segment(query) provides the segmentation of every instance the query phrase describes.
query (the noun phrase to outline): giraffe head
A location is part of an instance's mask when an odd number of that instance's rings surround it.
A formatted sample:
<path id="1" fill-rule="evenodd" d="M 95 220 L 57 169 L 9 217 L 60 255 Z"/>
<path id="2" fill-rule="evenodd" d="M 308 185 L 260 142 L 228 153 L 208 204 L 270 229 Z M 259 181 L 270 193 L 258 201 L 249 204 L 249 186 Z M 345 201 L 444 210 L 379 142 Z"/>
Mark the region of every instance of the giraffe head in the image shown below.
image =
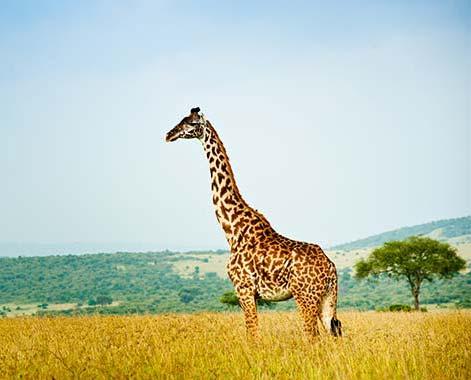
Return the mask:
<path id="1" fill-rule="evenodd" d="M 204 133 L 204 129 L 206 125 L 206 120 L 202 114 L 199 114 L 201 108 L 197 107 L 191 109 L 190 114 L 184 118 L 171 130 L 167 133 L 166 137 L 166 141 L 169 142 L 175 141 L 180 138 L 190 139 L 195 138 L 201 139 Z"/>

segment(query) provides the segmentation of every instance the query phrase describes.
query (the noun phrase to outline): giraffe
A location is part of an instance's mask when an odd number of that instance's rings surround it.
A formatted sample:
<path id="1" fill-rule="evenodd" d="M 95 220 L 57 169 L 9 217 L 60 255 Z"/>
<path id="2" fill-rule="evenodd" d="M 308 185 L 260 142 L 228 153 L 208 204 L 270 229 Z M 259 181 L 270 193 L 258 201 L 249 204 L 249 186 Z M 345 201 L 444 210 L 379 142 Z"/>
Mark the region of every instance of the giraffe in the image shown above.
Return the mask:
<path id="1" fill-rule="evenodd" d="M 337 293 L 338 288 L 336 268 L 334 264 L 325 254 L 319 245 L 291 240 L 277 233 L 271 226 L 267 219 L 257 210 L 248 205 L 239 192 L 225 147 L 211 123 L 200 112 L 200 108 L 196 107 L 173 128 L 166 134 L 166 141 L 171 142 L 180 139 L 198 139 L 202 144 L 209 163 L 212 196 L 216 217 L 223 230 L 230 249 L 230 256 L 227 268 L 229 277 L 233 284 L 245 317 L 246 330 L 249 336 L 258 337 L 258 322 L 256 300 L 260 298 L 271 301 L 282 301 L 294 297 L 304 322 L 304 328 L 309 337 L 318 336 L 318 318 L 325 329 L 335 336 L 341 336 L 341 324 L 336 315 Z"/>

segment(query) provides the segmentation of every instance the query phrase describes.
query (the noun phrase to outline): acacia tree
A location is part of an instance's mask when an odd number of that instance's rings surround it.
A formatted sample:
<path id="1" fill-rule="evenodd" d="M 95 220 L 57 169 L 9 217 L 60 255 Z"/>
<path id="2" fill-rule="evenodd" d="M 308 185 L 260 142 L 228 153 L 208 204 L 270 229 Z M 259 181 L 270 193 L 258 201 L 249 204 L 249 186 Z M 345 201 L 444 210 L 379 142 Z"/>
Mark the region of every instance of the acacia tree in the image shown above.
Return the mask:
<path id="1" fill-rule="evenodd" d="M 425 237 L 419 237 L 415 236 L 402 241 L 392 241 L 384 243 L 384 245 L 374 250 L 366 259 L 362 259 L 355 264 L 355 277 L 361 279 L 370 276 L 377 276 L 384 274 L 390 277 L 398 280 L 404 278 L 407 280 L 414 299 L 414 306 L 417 311 L 419 308 L 419 298 L 421 286 L 424 280 L 431 281 L 437 278 L 450 278 L 460 270 L 464 269 L 466 262 L 456 254 L 456 249 L 445 243 Z"/>

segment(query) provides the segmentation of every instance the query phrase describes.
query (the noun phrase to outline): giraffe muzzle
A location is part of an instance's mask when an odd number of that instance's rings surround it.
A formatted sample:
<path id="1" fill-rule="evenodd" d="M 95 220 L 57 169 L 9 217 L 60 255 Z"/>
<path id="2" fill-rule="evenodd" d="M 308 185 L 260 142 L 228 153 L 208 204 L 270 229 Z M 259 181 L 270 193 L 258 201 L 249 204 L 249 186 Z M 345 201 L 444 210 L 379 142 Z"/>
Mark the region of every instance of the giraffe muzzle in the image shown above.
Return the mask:
<path id="1" fill-rule="evenodd" d="M 177 139 L 177 135 L 173 135 L 173 136 L 169 134 L 167 134 L 165 140 L 167 142 L 171 142 L 176 140 Z"/>
<path id="2" fill-rule="evenodd" d="M 168 142 L 172 142 L 178 139 L 180 134 L 180 129 L 179 131 L 178 127 L 176 127 L 174 128 L 166 134 L 165 141 Z"/>

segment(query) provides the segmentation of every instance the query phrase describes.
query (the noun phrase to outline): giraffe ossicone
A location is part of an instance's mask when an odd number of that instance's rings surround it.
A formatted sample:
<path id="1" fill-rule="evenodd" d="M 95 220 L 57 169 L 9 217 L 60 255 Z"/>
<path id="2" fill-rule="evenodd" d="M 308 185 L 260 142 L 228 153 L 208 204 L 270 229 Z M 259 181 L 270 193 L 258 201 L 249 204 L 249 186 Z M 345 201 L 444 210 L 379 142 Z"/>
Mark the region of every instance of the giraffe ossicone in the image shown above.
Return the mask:
<path id="1" fill-rule="evenodd" d="M 303 318 L 306 332 L 311 336 L 318 336 L 317 320 L 320 319 L 325 329 L 335 336 L 341 336 L 341 324 L 336 315 L 338 286 L 338 279 L 335 265 L 325 254 L 319 245 L 292 240 L 277 233 L 261 213 L 247 204 L 239 192 L 225 147 L 211 123 L 200 112 L 200 107 L 195 107 L 165 136 L 168 143 L 182 138 L 189 139 L 197 138 L 201 141 L 209 164 L 212 194 L 216 217 L 224 232 L 230 248 L 230 257 L 227 268 L 229 277 L 239 298 L 239 302 L 244 314 L 248 333 L 255 337 L 258 333 L 258 323 L 256 305 L 256 300 L 260 298 L 267 300 L 280 301 L 294 297 Z"/>

